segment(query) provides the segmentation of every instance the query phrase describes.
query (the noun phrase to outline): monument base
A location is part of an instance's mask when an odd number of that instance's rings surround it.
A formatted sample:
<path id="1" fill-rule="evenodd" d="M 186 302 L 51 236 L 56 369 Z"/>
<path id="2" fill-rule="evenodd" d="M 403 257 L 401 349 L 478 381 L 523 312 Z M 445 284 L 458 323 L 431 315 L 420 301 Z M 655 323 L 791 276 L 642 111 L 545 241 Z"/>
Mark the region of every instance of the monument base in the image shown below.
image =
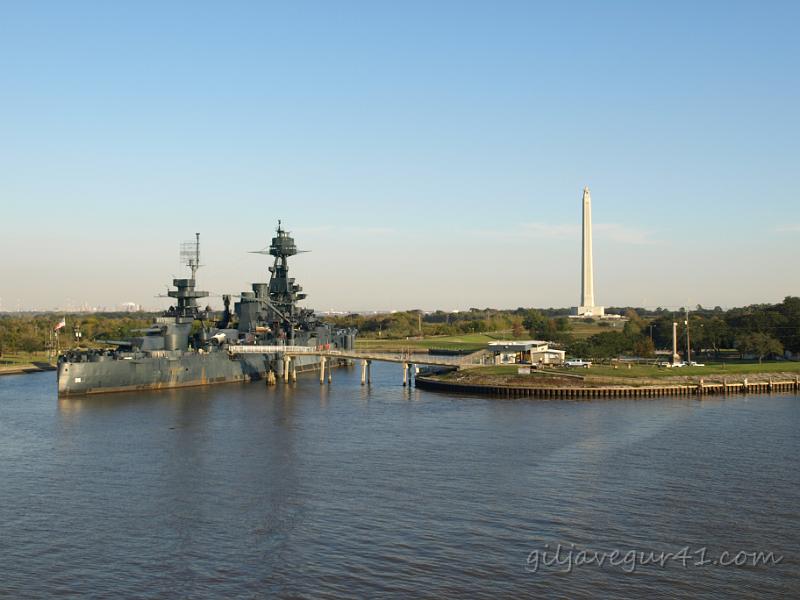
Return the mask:
<path id="1" fill-rule="evenodd" d="M 575 316 L 582 317 L 597 317 L 599 318 L 605 316 L 604 307 L 596 306 L 580 306 L 575 309 Z"/>

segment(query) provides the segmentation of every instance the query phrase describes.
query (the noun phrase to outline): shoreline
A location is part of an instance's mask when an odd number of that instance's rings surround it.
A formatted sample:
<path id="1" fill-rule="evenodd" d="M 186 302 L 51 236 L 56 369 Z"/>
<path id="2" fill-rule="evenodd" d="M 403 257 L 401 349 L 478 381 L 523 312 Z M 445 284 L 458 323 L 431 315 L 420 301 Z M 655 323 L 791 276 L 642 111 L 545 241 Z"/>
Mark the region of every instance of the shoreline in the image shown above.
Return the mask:
<path id="1" fill-rule="evenodd" d="M 7 367 L 0 367 L 0 376 L 9 375 L 29 374 L 42 372 L 53 371 L 57 370 L 57 367 L 53 365 L 37 365 L 29 363 L 27 364 L 16 365 Z"/>
<path id="2" fill-rule="evenodd" d="M 751 393 L 800 392 L 800 379 L 796 377 L 792 380 L 764 380 L 750 381 L 746 378 L 736 382 L 718 382 L 706 383 L 702 381 L 698 383 L 686 382 L 682 384 L 670 384 L 637 386 L 604 384 L 597 386 L 517 385 L 446 381 L 430 376 L 416 376 L 415 386 L 425 390 L 446 392 L 467 393 L 493 397 L 515 398 L 566 399 L 632 398 L 642 398 L 674 396 L 726 395 L 730 393 Z"/>

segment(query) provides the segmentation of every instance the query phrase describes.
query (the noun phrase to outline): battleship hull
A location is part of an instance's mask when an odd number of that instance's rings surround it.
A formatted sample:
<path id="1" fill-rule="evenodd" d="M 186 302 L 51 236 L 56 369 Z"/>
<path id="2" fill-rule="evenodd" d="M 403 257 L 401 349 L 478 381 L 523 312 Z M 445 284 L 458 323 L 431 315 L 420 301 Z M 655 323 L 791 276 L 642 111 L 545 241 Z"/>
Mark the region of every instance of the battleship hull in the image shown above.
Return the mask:
<path id="1" fill-rule="evenodd" d="M 263 380 L 271 369 L 279 374 L 280 360 L 276 355 L 250 355 L 231 357 L 226 352 L 200 353 L 189 352 L 176 357 L 116 359 L 82 362 L 60 361 L 58 369 L 58 395 L 63 397 L 102 393 L 166 389 Z M 316 369 L 320 358 L 312 356 L 298 356 L 296 366 L 299 371 Z"/>

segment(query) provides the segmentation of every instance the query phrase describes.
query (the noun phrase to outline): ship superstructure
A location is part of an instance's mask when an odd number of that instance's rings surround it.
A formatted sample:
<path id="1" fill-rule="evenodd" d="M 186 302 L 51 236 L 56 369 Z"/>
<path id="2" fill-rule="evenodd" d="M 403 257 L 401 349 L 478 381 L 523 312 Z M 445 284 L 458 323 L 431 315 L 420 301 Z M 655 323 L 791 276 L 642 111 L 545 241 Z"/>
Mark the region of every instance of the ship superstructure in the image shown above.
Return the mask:
<path id="1" fill-rule="evenodd" d="M 196 276 L 200 263 L 199 233 L 194 241 L 182 245 L 181 256 L 191 273 L 190 278 L 175 278 L 167 295 L 177 301 L 139 335 L 128 340 L 106 341 L 110 348 L 70 350 L 60 356 L 58 366 L 58 394 L 63 396 L 133 390 L 170 388 L 262 379 L 272 373 L 279 377 L 283 369 L 281 352 L 265 354 L 230 354 L 227 349 L 229 345 L 300 346 L 353 349 L 356 330 L 336 330 L 319 320 L 312 310 L 298 306 L 298 302 L 306 298 L 301 286 L 288 276 L 288 258 L 298 253 L 294 240 L 279 222 L 276 233 L 267 249 L 257 252 L 274 256 L 268 283 L 253 283 L 250 291 L 243 291 L 231 311 L 231 295 L 223 296 L 224 310 L 218 317 L 208 308 L 200 309 L 198 300 L 210 294 L 196 289 Z M 296 370 L 314 369 L 320 361 L 317 356 L 302 356 L 297 359 Z"/>

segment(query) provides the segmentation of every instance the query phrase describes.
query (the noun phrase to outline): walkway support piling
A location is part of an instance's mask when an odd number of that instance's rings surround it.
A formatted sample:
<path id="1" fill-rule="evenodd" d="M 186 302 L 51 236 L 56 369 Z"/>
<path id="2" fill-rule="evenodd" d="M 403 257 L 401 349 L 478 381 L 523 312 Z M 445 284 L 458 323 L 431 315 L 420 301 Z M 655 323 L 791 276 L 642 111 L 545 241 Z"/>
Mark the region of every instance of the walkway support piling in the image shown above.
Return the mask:
<path id="1" fill-rule="evenodd" d="M 320 385 L 324 384 L 325 380 L 325 373 L 326 359 L 325 357 L 321 357 L 320 366 Z"/>
<path id="2" fill-rule="evenodd" d="M 367 361 L 366 359 L 362 359 L 361 364 L 362 369 L 361 374 L 361 386 L 366 385 L 367 369 Z"/>

